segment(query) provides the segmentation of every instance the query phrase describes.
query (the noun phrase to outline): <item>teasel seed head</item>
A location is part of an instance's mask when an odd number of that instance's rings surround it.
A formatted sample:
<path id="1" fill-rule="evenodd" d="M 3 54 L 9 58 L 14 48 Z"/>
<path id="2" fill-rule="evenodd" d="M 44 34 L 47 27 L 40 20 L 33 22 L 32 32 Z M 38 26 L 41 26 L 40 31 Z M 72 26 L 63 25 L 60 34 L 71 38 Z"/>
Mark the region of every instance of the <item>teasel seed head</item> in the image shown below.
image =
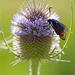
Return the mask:
<path id="1" fill-rule="evenodd" d="M 40 7 L 38 3 L 34 5 L 30 3 L 32 5 L 28 6 L 24 5 L 21 9 L 17 14 L 14 14 L 13 19 L 11 21 L 12 24 L 10 28 L 11 29 L 11 33 L 14 35 L 13 38 L 13 49 L 12 51 L 13 53 L 21 58 L 26 59 L 34 59 L 38 58 L 39 60 L 46 59 L 51 59 L 49 58 L 55 55 L 60 51 L 61 51 L 61 49 L 59 43 L 59 37 L 55 32 L 51 26 L 47 21 L 50 17 L 50 19 L 54 19 L 59 20 L 59 16 L 55 13 L 50 12 L 52 13 L 49 17 L 49 13 L 50 14 L 48 9 L 49 7 L 47 4 L 45 8 L 41 3 Z M 55 56 L 54 59 L 56 58 Z"/>

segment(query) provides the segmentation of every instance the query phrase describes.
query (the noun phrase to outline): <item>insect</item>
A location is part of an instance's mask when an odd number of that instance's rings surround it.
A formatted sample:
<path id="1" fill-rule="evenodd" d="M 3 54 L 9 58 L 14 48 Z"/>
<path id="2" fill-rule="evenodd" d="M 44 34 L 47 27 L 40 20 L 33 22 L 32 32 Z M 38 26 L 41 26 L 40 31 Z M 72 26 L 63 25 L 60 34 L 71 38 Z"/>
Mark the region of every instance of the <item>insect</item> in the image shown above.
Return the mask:
<path id="1" fill-rule="evenodd" d="M 59 35 L 62 40 L 65 40 L 66 36 L 66 31 L 68 31 L 67 27 L 65 25 L 54 19 L 48 19 L 49 25 L 50 23 L 52 27 L 55 31 L 57 35 Z M 49 9 L 50 11 L 51 6 Z"/>

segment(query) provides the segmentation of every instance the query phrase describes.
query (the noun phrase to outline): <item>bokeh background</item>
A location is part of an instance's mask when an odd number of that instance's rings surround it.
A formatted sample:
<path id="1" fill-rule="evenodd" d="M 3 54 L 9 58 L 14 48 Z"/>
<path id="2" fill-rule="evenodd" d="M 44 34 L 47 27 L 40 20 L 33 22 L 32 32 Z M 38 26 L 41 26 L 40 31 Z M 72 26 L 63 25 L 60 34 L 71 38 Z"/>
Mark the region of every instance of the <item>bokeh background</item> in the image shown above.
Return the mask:
<path id="1" fill-rule="evenodd" d="M 75 75 L 75 22 L 73 23 L 72 32 L 73 32 L 70 37 L 69 41 L 67 45 L 67 48 L 64 49 L 65 54 L 63 56 L 62 54 L 62 59 L 70 60 L 72 62 L 68 63 L 64 62 L 60 62 L 54 63 L 50 61 L 45 62 L 41 62 L 40 75 Z M 10 65 L 11 62 L 15 61 L 15 55 L 14 55 L 7 50 L 0 49 L 0 75 L 29 75 L 29 67 L 30 69 L 29 65 L 30 65 L 29 61 L 27 62 L 23 61 L 15 66 Z M 0 6 L 1 14 L 0 13 L 1 18 L 1 22 L 3 29 L 3 30 L 5 37 L 9 37 L 7 36 L 11 35 L 10 28 L 11 24 L 11 20 L 13 16 L 13 14 L 17 13 L 19 9 L 19 7 L 23 4 L 24 0 L 2 0 L 0 3 L 1 8 Z M 71 22 L 71 1 L 69 0 L 46 0 L 46 3 L 49 3 L 49 1 L 52 6 L 53 4 L 53 8 L 55 12 L 56 10 L 56 13 L 60 15 L 60 19 L 62 23 L 64 23 L 68 28 L 69 29 Z M 60 39 L 60 42 L 61 48 L 65 42 L 66 41 L 64 41 Z M 73 8 L 75 12 L 75 0 L 73 0 Z M 2 40 L 2 37 L 0 33 L 0 40 Z M 75 21 L 75 14 L 73 14 L 74 18 Z M 67 37 L 68 35 L 69 30 L 67 33 Z M 29 0 L 25 0 L 27 1 Z"/>

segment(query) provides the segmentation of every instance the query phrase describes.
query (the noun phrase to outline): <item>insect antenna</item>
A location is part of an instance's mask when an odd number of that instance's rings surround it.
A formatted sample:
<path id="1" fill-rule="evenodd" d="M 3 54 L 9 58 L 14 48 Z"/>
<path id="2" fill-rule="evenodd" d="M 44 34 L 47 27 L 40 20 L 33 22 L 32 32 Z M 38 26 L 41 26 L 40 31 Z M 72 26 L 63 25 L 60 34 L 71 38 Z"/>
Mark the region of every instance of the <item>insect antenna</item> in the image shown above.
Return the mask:
<path id="1" fill-rule="evenodd" d="M 53 7 L 49 7 L 49 16 L 51 16 L 51 8 Z"/>

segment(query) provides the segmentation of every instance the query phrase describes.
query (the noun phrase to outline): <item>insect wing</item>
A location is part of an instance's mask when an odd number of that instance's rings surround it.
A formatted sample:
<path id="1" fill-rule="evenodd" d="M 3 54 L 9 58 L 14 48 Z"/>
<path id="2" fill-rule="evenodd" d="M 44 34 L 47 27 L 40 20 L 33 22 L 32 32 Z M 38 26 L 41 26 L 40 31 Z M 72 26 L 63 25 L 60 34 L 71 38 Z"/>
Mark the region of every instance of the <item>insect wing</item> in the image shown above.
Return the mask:
<path id="1" fill-rule="evenodd" d="M 59 21 L 57 24 L 56 22 L 56 26 L 57 26 L 55 30 L 57 34 L 58 35 L 62 34 L 60 33 L 65 29 L 60 25 Z"/>
<path id="2" fill-rule="evenodd" d="M 59 35 L 62 40 L 65 40 L 66 37 L 66 33 L 64 29 L 60 35 Z"/>
<path id="3" fill-rule="evenodd" d="M 61 25 L 65 30 L 66 31 L 68 31 L 68 29 L 64 24 L 60 23 Z"/>
<path id="4" fill-rule="evenodd" d="M 60 25 L 66 30 L 64 31 L 68 31 L 68 28 L 63 24 L 56 20 L 55 19 L 56 23 L 60 23 Z"/>

